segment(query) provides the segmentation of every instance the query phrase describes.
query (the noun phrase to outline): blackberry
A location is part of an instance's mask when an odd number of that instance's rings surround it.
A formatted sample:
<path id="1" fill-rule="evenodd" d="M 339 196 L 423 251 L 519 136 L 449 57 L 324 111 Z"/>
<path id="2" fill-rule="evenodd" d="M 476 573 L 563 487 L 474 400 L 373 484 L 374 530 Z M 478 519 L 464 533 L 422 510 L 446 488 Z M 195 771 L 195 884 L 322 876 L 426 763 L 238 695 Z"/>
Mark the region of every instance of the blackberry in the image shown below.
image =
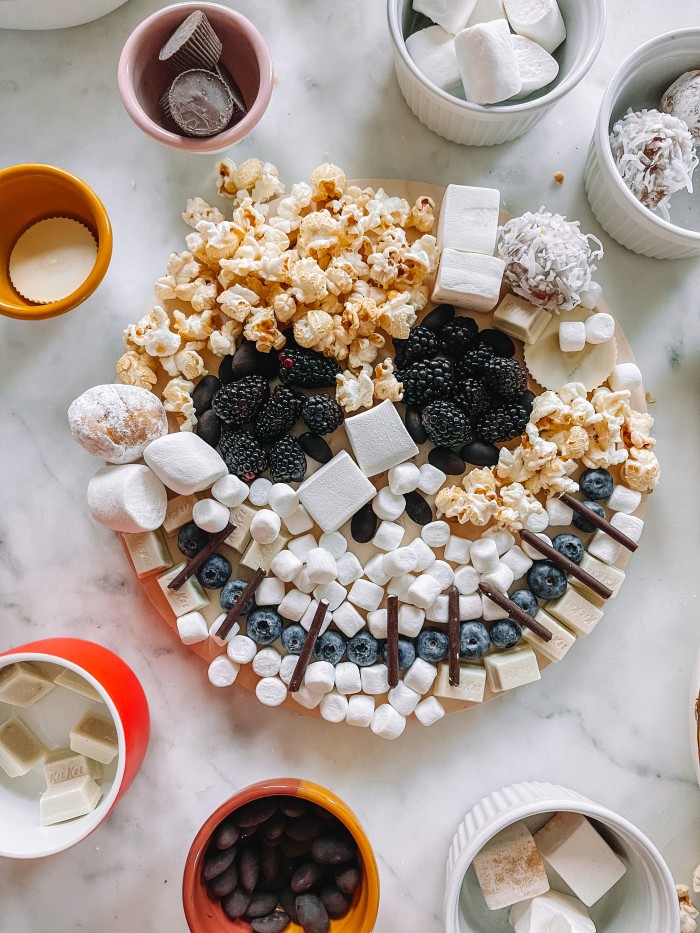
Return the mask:
<path id="1" fill-rule="evenodd" d="M 454 390 L 454 400 L 462 409 L 472 422 L 489 408 L 490 398 L 487 388 L 480 379 L 473 377 L 456 380 Z"/>
<path id="2" fill-rule="evenodd" d="M 419 361 L 402 370 L 396 377 L 403 383 L 404 391 L 403 401 L 406 405 L 421 407 L 436 399 L 448 397 L 452 393 L 453 377 L 453 367 L 449 360 L 442 359 L 426 361 Z"/>
<path id="3" fill-rule="evenodd" d="M 465 413 L 455 403 L 445 400 L 436 400 L 425 407 L 422 413 L 422 422 L 429 437 L 434 445 L 452 448 L 461 446 L 472 439 L 471 427 Z"/>
<path id="4" fill-rule="evenodd" d="M 527 391 L 528 379 L 527 372 L 517 360 L 499 356 L 493 356 L 485 366 L 484 379 L 493 393 L 507 398 L 521 395 Z"/>
<path id="5" fill-rule="evenodd" d="M 279 377 L 282 382 L 289 385 L 308 388 L 336 387 L 336 376 L 341 373 L 341 368 L 336 360 L 311 350 L 297 347 L 291 347 L 281 351 L 278 355 L 279 363 Z"/>
<path id="6" fill-rule="evenodd" d="M 489 346 L 478 346 L 477 348 L 467 351 L 457 360 L 456 367 L 456 375 L 459 380 L 471 377 L 481 378 L 484 374 L 489 362 L 495 355 Z"/>
<path id="7" fill-rule="evenodd" d="M 477 346 L 479 333 L 478 326 L 472 318 L 462 316 L 458 316 L 447 323 L 437 332 L 442 342 L 443 351 L 449 355 L 459 358 L 464 353 Z"/>
<path id="8" fill-rule="evenodd" d="M 505 399 L 496 399 L 487 412 L 475 419 L 474 428 L 476 435 L 481 439 L 492 443 L 497 441 L 506 442 L 522 434 L 529 419 L 529 411 L 517 402 Z"/>
<path id="9" fill-rule="evenodd" d="M 433 358 L 440 352 L 442 343 L 439 337 L 433 330 L 420 326 L 412 328 L 407 339 L 394 339 L 393 343 L 395 354 L 395 362 L 398 367 L 420 360 Z"/>
<path id="10" fill-rule="evenodd" d="M 303 404 L 302 417 L 309 430 L 319 435 L 329 434 L 336 430 L 344 422 L 344 414 L 342 409 L 336 401 L 325 393 L 306 397 Z"/>
<path id="11" fill-rule="evenodd" d="M 263 405 L 256 419 L 254 430 L 256 437 L 262 442 L 273 442 L 290 431 L 300 417 L 305 398 L 303 394 L 288 387 L 280 385 L 276 387 L 272 395 Z"/>
<path id="12" fill-rule="evenodd" d="M 269 470 L 272 481 L 276 483 L 301 482 L 304 478 L 307 468 L 307 463 L 305 455 L 296 438 L 288 435 L 278 440 L 272 447 L 269 453 Z"/>
<path id="13" fill-rule="evenodd" d="M 258 375 L 251 375 L 225 385 L 217 392 L 213 399 L 212 408 L 222 423 L 230 428 L 240 427 L 247 423 L 254 421 L 264 403 L 269 398 L 269 387 L 267 381 Z"/>
<path id="14" fill-rule="evenodd" d="M 228 431 L 222 434 L 219 443 L 219 451 L 225 462 L 230 472 L 246 482 L 250 482 L 263 472 L 267 465 L 267 454 L 253 435 L 247 431 L 234 432 Z"/>

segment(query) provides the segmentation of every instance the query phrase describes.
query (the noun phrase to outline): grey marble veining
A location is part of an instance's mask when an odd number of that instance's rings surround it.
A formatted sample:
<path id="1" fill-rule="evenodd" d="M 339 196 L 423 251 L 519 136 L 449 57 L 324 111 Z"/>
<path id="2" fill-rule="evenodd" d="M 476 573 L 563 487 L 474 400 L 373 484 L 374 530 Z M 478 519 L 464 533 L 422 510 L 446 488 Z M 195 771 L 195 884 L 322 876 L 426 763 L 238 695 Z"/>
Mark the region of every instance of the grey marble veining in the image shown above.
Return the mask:
<path id="1" fill-rule="evenodd" d="M 699 262 L 662 263 L 625 252 L 600 231 L 585 201 L 581 174 L 603 87 L 623 57 L 662 26 L 654 0 L 609 0 L 609 27 L 600 57 L 586 80 L 527 137 L 494 149 L 470 150 L 442 140 L 417 122 L 404 103 L 394 77 L 383 0 L 241 0 L 234 5 L 257 24 L 271 44 L 277 81 L 269 111 L 255 131 L 230 154 L 238 161 L 255 154 L 276 163 L 288 183 L 305 177 L 320 160 L 338 161 L 351 177 L 404 177 L 438 184 L 457 182 L 496 185 L 512 213 L 545 206 L 581 220 L 583 229 L 600 235 L 607 252 L 597 277 L 631 341 L 653 402 L 664 479 L 649 504 L 643 544 L 630 565 L 628 579 L 597 630 L 562 665 L 549 667 L 542 681 L 466 715 L 451 717 L 428 730 L 416 726 L 396 744 L 299 715 L 266 710 L 243 691 L 217 692 L 208 686 L 203 667 L 151 610 L 128 571 L 117 537 L 90 521 L 84 491 L 95 462 L 72 443 L 64 416 L 68 403 L 86 387 L 111 380 L 124 326 L 138 317 L 167 258 L 185 233 L 178 215 L 188 195 L 213 196 L 213 158 L 175 153 L 141 136 L 124 111 L 116 89 L 116 64 L 129 32 L 162 2 L 132 0 L 104 20 L 64 32 L 0 33 L 0 163 L 47 161 L 76 172 L 103 197 L 114 225 L 114 257 L 103 285 L 85 305 L 62 318 L 32 325 L 0 318 L 0 351 L 2 495 L 0 499 L 0 650 L 55 632 L 94 639 L 117 651 L 141 677 L 151 703 L 153 736 L 146 762 L 130 792 L 107 822 L 80 846 L 51 859 L 25 863 L 0 860 L 0 933 L 51 931 L 187 933 L 180 898 L 182 868 L 191 839 L 210 812 L 236 789 L 267 776 L 304 776 L 332 788 L 354 808 L 372 838 L 381 871 L 382 897 L 377 933 L 438 933 L 441 929 L 445 857 L 458 821 L 481 795 L 516 780 L 546 780 L 571 786 L 620 812 L 652 837 L 679 880 L 687 880 L 700 855 L 700 797 L 690 764 L 686 717 L 689 674 L 697 649 L 697 553 L 700 369 Z M 694 0 L 664 5 L 663 30 L 694 24 Z M 560 187 L 551 178 L 558 169 L 567 176 Z"/>

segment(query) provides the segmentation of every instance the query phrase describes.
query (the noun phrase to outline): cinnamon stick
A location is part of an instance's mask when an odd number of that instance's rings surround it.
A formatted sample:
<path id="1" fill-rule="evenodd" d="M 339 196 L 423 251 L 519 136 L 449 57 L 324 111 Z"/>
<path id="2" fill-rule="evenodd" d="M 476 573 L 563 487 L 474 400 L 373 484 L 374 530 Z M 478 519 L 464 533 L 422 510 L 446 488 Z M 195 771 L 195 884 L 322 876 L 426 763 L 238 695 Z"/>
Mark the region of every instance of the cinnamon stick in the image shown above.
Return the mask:
<path id="1" fill-rule="evenodd" d="M 582 515 L 596 527 L 601 530 L 611 538 L 631 552 L 635 552 L 639 545 L 610 523 L 585 505 L 584 503 L 568 493 L 563 493 L 560 498 L 563 503 L 568 506 L 576 512 Z"/>
<path id="2" fill-rule="evenodd" d="M 532 616 L 516 604 L 503 594 L 484 583 L 480 583 L 479 586 L 480 591 L 505 611 L 515 620 L 525 627 L 526 627 L 543 640 L 548 643 L 552 638 L 552 633 Z"/>
<path id="3" fill-rule="evenodd" d="M 328 607 L 328 600 L 320 600 L 304 643 L 303 648 L 298 660 L 289 685 L 289 691 L 293 693 L 297 692 L 301 685 L 312 653 L 319 635 Z"/>
<path id="4" fill-rule="evenodd" d="M 227 637 L 236 621 L 241 614 L 246 603 L 253 596 L 266 574 L 264 569 L 258 568 L 244 589 L 234 602 L 217 632 L 216 633 L 218 638 L 224 641 Z"/>
<path id="5" fill-rule="evenodd" d="M 393 688 L 397 686 L 399 679 L 398 634 L 398 597 L 394 595 L 388 597 L 387 604 L 387 655 L 388 677 L 389 686 Z"/>
<path id="6" fill-rule="evenodd" d="M 602 598 L 607 599 L 613 595 L 611 590 L 568 558 L 528 530 L 524 529 L 520 533 L 521 539 L 530 545 L 558 567 L 581 582 Z"/>
<path id="7" fill-rule="evenodd" d="M 460 643 L 459 598 L 459 592 L 456 586 L 452 586 L 449 591 L 448 598 L 448 640 L 449 682 L 450 686 L 460 686 L 460 661 L 459 657 Z"/>
<path id="8" fill-rule="evenodd" d="M 169 589 L 176 591 L 196 572 L 235 529 L 236 527 L 233 523 L 229 522 L 223 530 L 213 535 L 203 548 L 192 558 L 188 562 L 181 572 L 167 585 Z"/>

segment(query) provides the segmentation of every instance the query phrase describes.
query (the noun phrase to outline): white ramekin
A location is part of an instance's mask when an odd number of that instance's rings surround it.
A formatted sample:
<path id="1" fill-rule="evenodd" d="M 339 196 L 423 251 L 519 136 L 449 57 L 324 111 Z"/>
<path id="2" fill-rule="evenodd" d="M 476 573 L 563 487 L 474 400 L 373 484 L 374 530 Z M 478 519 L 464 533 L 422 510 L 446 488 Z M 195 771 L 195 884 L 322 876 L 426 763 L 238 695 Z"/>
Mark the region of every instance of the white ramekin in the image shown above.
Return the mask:
<path id="1" fill-rule="evenodd" d="M 699 652 L 691 680 L 691 687 L 689 703 L 690 748 L 695 772 L 699 785 L 700 783 L 700 654 Z"/>
<path id="2" fill-rule="evenodd" d="M 493 836 L 512 823 L 540 815 L 565 811 L 580 813 L 595 820 L 606 827 L 625 856 L 628 870 L 619 890 L 624 893 L 624 910 L 617 911 L 605 930 L 611 933 L 678 933 L 678 905 L 674 883 L 669 870 L 657 849 L 637 828 L 615 813 L 572 790 L 548 783 L 519 783 L 493 793 L 481 800 L 467 815 L 454 836 L 447 863 L 447 883 L 444 904 L 444 933 L 480 933 L 481 927 L 474 926 L 460 901 L 462 882 L 475 856 Z"/>
<path id="3" fill-rule="evenodd" d="M 668 33 L 652 39 L 628 56 L 610 81 L 602 101 L 585 171 L 585 184 L 589 202 L 598 221 L 610 236 L 626 248 L 649 257 L 664 259 L 682 259 L 700 255 L 700 234 L 666 221 L 642 205 L 632 194 L 622 180 L 614 163 L 609 142 L 609 134 L 613 124 L 631 108 L 635 110 L 658 108 L 662 93 L 685 71 L 698 69 L 700 61 L 700 28 L 689 28 Z"/>
<path id="4" fill-rule="evenodd" d="M 412 6 L 412 0 L 388 0 L 387 10 L 395 67 L 400 88 L 411 110 L 428 128 L 447 139 L 465 145 L 482 146 L 499 144 L 517 138 L 529 130 L 581 81 L 592 65 L 600 49 L 605 31 L 605 0 L 558 0 L 567 28 L 567 40 L 555 54 L 560 62 L 559 76 L 552 90 L 537 99 L 520 103 L 486 106 L 476 105 L 452 96 L 429 82 L 420 72 L 407 52 L 404 37 L 404 22 Z"/>
<path id="5" fill-rule="evenodd" d="M 71 27 L 88 23 L 110 13 L 125 3 L 127 0 L 54 0 L 50 3 L 45 0 L 0 0 L 0 28 L 7 29 L 35 30 L 56 29 Z"/>

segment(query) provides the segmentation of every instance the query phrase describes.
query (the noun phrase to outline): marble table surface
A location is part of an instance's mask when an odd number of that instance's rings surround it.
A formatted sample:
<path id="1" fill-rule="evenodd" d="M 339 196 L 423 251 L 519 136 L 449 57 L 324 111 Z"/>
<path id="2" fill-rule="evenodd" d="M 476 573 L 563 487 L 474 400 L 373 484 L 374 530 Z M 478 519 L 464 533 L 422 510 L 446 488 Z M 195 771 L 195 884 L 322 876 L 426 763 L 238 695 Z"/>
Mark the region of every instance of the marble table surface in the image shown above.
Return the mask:
<path id="1" fill-rule="evenodd" d="M 72 399 L 90 385 L 111 381 L 124 327 L 139 316 L 171 250 L 178 248 L 185 231 L 178 215 L 188 195 L 213 195 L 213 158 L 176 153 L 144 137 L 128 119 L 118 95 L 115 76 L 119 52 L 129 32 L 162 4 L 159 0 L 132 0 L 102 21 L 62 32 L 0 32 L 0 163 L 49 162 L 73 171 L 94 187 L 109 210 L 115 233 L 113 262 L 101 287 L 82 307 L 59 319 L 30 324 L 0 318 L 0 351 L 2 495 L 0 499 L 0 650 L 54 633 L 97 640 L 121 654 L 142 679 L 152 710 L 152 741 L 144 766 L 130 792 L 105 824 L 82 844 L 52 859 L 25 862 L 0 860 L 0 931 L 187 932 L 179 894 L 184 860 L 193 836 L 211 811 L 240 787 L 270 776 L 302 776 L 332 788 L 356 811 L 374 844 L 383 890 L 376 933 L 437 933 L 441 930 L 445 858 L 460 817 L 483 795 L 513 781 L 543 780 L 565 784 L 618 811 L 645 831 L 662 851 L 678 881 L 687 881 L 700 857 L 700 792 L 694 778 L 688 746 L 687 705 L 690 670 L 698 649 L 697 573 L 700 352 L 700 262 L 655 262 L 627 252 L 602 233 L 589 210 L 582 184 L 582 168 L 603 88 L 624 56 L 661 28 L 656 0 L 609 0 L 609 26 L 600 57 L 584 82 L 527 137 L 494 149 L 466 149 L 431 134 L 409 112 L 395 83 L 383 0 L 237 0 L 236 6 L 259 26 L 270 43 L 277 79 L 269 111 L 256 130 L 230 154 L 237 161 L 256 154 L 275 163 L 288 183 L 305 177 L 324 159 L 341 163 L 349 177 L 401 177 L 441 184 L 452 182 L 498 186 L 511 213 L 546 206 L 582 221 L 583 229 L 601 236 L 607 254 L 597 277 L 629 337 L 651 393 L 664 476 L 648 507 L 646 532 L 623 589 L 594 634 L 562 665 L 548 668 L 542 681 L 468 714 L 450 717 L 428 730 L 417 725 L 396 744 L 289 712 L 267 711 L 241 689 L 220 694 L 208 685 L 202 663 L 176 640 L 140 594 L 115 536 L 90 521 L 84 491 L 95 462 L 71 441 L 64 413 Z M 663 30 L 694 23 L 695 0 L 664 5 Z M 559 169 L 566 174 L 561 187 L 551 179 Z"/>

